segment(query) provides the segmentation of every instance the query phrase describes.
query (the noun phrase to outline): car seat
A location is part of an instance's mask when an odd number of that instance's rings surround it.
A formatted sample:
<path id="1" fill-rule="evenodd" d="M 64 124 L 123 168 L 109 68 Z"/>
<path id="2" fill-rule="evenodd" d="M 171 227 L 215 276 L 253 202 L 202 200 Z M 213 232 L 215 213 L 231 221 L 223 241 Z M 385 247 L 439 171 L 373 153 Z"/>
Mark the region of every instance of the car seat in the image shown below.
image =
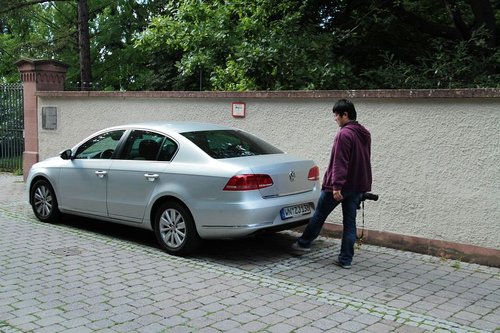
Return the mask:
<path id="1" fill-rule="evenodd" d="M 159 144 L 155 141 L 146 139 L 146 140 L 141 141 L 139 147 L 139 155 L 145 159 L 146 160 L 156 160 L 158 153 L 159 148 Z"/>

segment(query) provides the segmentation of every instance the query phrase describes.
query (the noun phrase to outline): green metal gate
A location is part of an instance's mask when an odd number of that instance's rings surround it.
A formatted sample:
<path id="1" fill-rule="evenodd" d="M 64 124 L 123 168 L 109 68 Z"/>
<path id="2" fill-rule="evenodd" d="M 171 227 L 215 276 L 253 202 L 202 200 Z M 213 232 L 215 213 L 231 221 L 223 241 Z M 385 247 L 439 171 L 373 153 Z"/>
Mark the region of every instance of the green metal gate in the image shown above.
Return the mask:
<path id="1" fill-rule="evenodd" d="M 22 172 L 22 160 L 24 148 L 24 140 L 23 136 L 24 126 L 23 103 L 23 92 L 22 83 L 14 84 L 0 84 L 0 171 L 18 172 Z"/>

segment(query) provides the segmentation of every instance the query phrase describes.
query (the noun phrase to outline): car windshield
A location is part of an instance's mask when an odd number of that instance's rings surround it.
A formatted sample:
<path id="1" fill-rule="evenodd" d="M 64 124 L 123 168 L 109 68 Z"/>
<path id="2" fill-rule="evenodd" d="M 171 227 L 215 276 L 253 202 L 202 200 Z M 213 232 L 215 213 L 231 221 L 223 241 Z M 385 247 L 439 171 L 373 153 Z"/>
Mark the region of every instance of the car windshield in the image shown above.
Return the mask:
<path id="1" fill-rule="evenodd" d="M 216 130 L 212 131 L 200 131 L 180 133 L 194 143 L 206 153 L 213 158 L 218 159 L 230 158 L 270 154 L 278 154 L 283 153 L 283 151 L 260 139 L 250 134 L 241 131 L 233 130 Z"/>

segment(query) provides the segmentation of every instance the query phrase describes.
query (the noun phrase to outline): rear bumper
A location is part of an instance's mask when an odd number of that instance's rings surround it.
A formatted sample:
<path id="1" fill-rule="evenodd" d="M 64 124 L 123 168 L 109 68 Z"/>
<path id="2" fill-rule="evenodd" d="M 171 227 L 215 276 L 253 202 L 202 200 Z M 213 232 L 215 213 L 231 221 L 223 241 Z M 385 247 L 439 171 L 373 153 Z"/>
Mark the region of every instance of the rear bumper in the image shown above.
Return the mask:
<path id="1" fill-rule="evenodd" d="M 260 198 L 252 201 L 247 201 L 236 203 L 220 203 L 208 202 L 202 203 L 198 202 L 196 208 L 191 212 L 198 212 L 193 215 L 199 236 L 204 239 L 227 238 L 235 238 L 248 236 L 263 231 L 279 231 L 293 228 L 307 223 L 314 213 L 317 204 L 318 194 L 315 190 L 310 192 L 279 198 L 264 199 Z M 280 213 L 282 208 L 301 204 L 309 203 L 311 207 L 311 213 L 283 220 Z"/>
<path id="2" fill-rule="evenodd" d="M 266 224 L 253 225 L 241 226 L 230 226 L 226 227 L 222 226 L 205 227 L 200 230 L 198 227 L 198 232 L 201 238 L 206 239 L 220 239 L 237 238 L 249 236 L 256 234 L 267 232 L 276 232 L 290 229 L 304 225 L 308 223 L 309 219 L 304 219 L 298 221 L 283 223 L 278 225 Z"/>
<path id="3" fill-rule="evenodd" d="M 263 228 L 258 230 L 251 234 L 255 234 L 267 232 L 277 232 L 285 230 L 291 229 L 305 225 L 309 222 L 309 219 L 303 219 L 305 220 L 301 220 L 289 223 L 279 225 L 266 228 Z"/>

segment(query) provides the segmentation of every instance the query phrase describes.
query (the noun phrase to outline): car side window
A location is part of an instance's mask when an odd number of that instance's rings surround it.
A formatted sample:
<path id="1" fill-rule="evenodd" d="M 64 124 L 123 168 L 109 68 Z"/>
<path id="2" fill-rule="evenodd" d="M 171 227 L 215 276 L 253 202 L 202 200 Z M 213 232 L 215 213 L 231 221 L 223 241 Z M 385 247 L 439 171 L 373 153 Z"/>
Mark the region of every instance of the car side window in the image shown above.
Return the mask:
<path id="1" fill-rule="evenodd" d="M 176 154 L 178 146 L 176 142 L 171 139 L 167 137 L 166 137 L 161 147 L 161 148 L 158 160 L 163 161 L 171 161 L 175 154 Z"/>
<path id="2" fill-rule="evenodd" d="M 134 130 L 130 134 L 126 142 L 121 159 L 134 160 L 150 160 L 170 161 L 177 150 L 177 144 L 172 140 L 160 134 L 154 132 L 138 130 Z"/>
<path id="3" fill-rule="evenodd" d="M 113 155 L 116 148 L 125 130 L 118 130 L 100 134 L 90 139 L 81 145 L 77 150 L 75 156 L 76 159 L 110 159 Z"/>
<path id="4" fill-rule="evenodd" d="M 284 152 L 268 143 L 250 134 L 241 131 L 231 130 L 217 130 L 213 131 L 201 131 L 180 133 L 194 143 L 212 158 L 219 159 L 249 156 L 269 154 L 280 154 Z"/>

